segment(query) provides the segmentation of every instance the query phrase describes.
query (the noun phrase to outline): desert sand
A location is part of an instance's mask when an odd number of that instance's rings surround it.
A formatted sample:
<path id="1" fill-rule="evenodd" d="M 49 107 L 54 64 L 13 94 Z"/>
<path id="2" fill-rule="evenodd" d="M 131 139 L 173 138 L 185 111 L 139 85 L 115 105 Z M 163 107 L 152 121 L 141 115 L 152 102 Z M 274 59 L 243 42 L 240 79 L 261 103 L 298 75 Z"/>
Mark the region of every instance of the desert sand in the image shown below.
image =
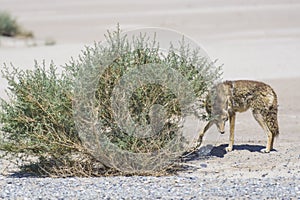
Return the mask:
<path id="1" fill-rule="evenodd" d="M 5 63 L 26 69 L 32 68 L 35 60 L 48 63 L 52 61 L 58 66 L 63 65 L 72 57 L 77 57 L 85 45 L 92 45 L 94 41 L 103 40 L 103 35 L 107 29 L 114 29 L 118 22 L 123 30 L 127 30 L 143 27 L 162 27 L 176 30 L 191 37 L 203 47 L 212 60 L 218 59 L 218 64 L 223 64 L 223 79 L 251 79 L 263 81 L 271 85 L 277 93 L 279 101 L 279 116 L 280 134 L 274 145 L 275 150 L 268 154 L 263 154 L 258 151 L 266 145 L 266 136 L 249 112 L 237 115 L 236 134 L 234 151 L 229 153 L 224 151 L 228 141 L 228 127 L 225 135 L 220 135 L 215 127 L 209 130 L 207 138 L 203 145 L 214 145 L 213 150 L 209 159 L 192 159 L 186 163 L 194 168 L 190 175 L 210 178 L 225 177 L 229 178 L 296 177 L 300 178 L 300 91 L 300 2 L 296 0 L 275 0 L 271 1 L 263 0 L 252 0 L 248 1 L 238 0 L 223 1 L 219 0 L 191 0 L 187 1 L 173 0 L 159 1 L 119 0 L 101 1 L 94 0 L 84 1 L 76 0 L 54 1 L 26 0 L 0 0 L 0 10 L 8 10 L 25 28 L 33 31 L 35 35 L 35 45 L 30 45 L 32 41 L 25 43 L 0 37 L 0 66 Z M 0 97 L 5 97 L 4 91 L 7 85 L 4 79 L 0 78 Z M 52 46 L 48 46 L 43 43 L 49 39 L 54 40 L 56 44 Z"/>

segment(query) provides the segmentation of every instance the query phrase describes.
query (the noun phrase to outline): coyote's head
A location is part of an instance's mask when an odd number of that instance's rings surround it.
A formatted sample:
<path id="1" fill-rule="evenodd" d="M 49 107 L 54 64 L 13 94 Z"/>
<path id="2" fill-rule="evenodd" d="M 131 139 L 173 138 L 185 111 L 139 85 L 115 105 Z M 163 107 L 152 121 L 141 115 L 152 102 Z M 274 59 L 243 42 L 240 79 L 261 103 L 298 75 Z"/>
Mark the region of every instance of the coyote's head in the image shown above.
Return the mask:
<path id="1" fill-rule="evenodd" d="M 209 115 L 211 121 L 217 125 L 218 131 L 222 134 L 224 134 L 225 130 L 225 124 L 229 117 L 229 99 L 230 97 L 227 86 L 223 84 L 219 84 L 214 87 L 207 97 L 206 102 L 206 109 Z"/>

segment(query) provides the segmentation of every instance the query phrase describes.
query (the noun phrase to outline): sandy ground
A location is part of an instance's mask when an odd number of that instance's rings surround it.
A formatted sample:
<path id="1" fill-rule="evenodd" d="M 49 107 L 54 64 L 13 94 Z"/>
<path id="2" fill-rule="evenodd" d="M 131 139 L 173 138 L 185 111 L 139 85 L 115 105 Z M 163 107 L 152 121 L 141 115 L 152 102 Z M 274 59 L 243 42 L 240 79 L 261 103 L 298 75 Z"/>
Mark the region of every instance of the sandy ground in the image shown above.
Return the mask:
<path id="1" fill-rule="evenodd" d="M 279 97 L 279 112 L 280 134 L 274 145 L 276 150 L 267 155 L 258 152 L 266 143 L 266 137 L 262 130 L 254 120 L 250 113 L 241 114 L 237 116 L 235 151 L 226 154 L 223 150 L 227 143 L 228 134 L 220 136 L 214 127 L 208 133 L 206 144 L 211 144 L 215 146 L 210 159 L 204 160 L 195 158 L 187 163 L 197 168 L 192 173 L 196 176 L 218 177 L 223 176 L 230 178 L 243 177 L 279 177 L 300 176 L 300 106 L 299 102 L 300 70 L 300 2 L 296 0 L 275 0 L 271 1 L 263 0 L 252 0 L 248 1 L 236 0 L 223 1 L 219 0 L 192 0 L 186 1 L 174 0 L 160 1 L 162 0 L 146 1 L 133 0 L 119 1 L 115 0 L 105 1 L 92 0 L 84 1 L 76 0 L 54 1 L 26 0 L 26 2 L 19 0 L 0 0 L 0 9 L 10 11 L 24 27 L 33 31 L 36 37 L 34 41 L 21 42 L 17 40 L 12 41 L 6 38 L 0 38 L 0 64 L 5 63 L 14 65 L 25 69 L 33 67 L 34 59 L 41 63 L 44 59 L 48 64 L 52 60 L 59 66 L 67 62 L 72 56 L 77 57 L 85 45 L 90 45 L 95 41 L 102 40 L 106 29 L 114 28 L 118 22 L 124 30 L 148 26 L 161 27 L 174 29 L 188 35 L 203 46 L 212 59 L 218 59 L 218 64 L 224 64 L 224 79 L 249 79 L 262 80 L 273 86 Z M 5 80 L 0 78 L 0 96 L 5 97 L 4 90 L 6 86 Z M 51 39 L 57 43 L 51 47 L 44 44 Z"/>

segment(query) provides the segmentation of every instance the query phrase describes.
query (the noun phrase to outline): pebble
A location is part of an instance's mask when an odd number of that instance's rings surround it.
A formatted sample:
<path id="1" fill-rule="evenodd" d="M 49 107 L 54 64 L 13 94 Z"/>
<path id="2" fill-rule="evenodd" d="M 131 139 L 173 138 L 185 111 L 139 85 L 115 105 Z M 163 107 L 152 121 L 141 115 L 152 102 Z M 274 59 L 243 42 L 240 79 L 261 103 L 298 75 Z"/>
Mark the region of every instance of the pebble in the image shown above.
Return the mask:
<path id="1" fill-rule="evenodd" d="M 201 166 L 199 167 L 206 168 L 207 168 L 207 164 L 203 163 L 199 165 Z"/>
<path id="2" fill-rule="evenodd" d="M 299 187 L 300 183 L 300 177 L 286 178 L 267 178 L 257 179 L 251 178 L 233 179 L 225 178 L 205 179 L 205 177 L 177 176 L 153 177 L 136 176 L 126 177 L 117 176 L 115 177 L 83 178 L 35 178 L 31 177 L 21 178 L 15 178 L 5 177 L 2 181 L 0 192 L 0 199 L 92 199 L 204 199 L 227 198 L 232 199 L 240 197 L 246 197 L 252 199 L 295 199 L 299 198 L 300 191 Z"/>

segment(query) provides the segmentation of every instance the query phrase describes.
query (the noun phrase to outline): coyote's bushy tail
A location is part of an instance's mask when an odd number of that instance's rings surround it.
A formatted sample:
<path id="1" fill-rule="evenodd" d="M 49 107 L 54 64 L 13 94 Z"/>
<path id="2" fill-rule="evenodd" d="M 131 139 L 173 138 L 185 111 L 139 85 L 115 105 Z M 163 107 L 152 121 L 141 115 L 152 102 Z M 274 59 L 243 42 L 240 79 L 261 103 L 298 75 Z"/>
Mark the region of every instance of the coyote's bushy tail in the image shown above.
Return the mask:
<path id="1" fill-rule="evenodd" d="M 274 95 L 275 97 L 273 103 L 269 108 L 269 109 L 265 116 L 265 120 L 270 131 L 272 132 L 273 136 L 277 137 L 279 134 L 279 128 L 277 116 L 278 112 L 277 97 L 274 91 Z"/>
<path id="2" fill-rule="evenodd" d="M 268 119 L 266 119 L 268 127 L 272 133 L 273 135 L 273 136 L 277 137 L 279 134 L 279 129 L 277 115 L 277 107 L 276 109 L 272 109 L 268 117 Z"/>

